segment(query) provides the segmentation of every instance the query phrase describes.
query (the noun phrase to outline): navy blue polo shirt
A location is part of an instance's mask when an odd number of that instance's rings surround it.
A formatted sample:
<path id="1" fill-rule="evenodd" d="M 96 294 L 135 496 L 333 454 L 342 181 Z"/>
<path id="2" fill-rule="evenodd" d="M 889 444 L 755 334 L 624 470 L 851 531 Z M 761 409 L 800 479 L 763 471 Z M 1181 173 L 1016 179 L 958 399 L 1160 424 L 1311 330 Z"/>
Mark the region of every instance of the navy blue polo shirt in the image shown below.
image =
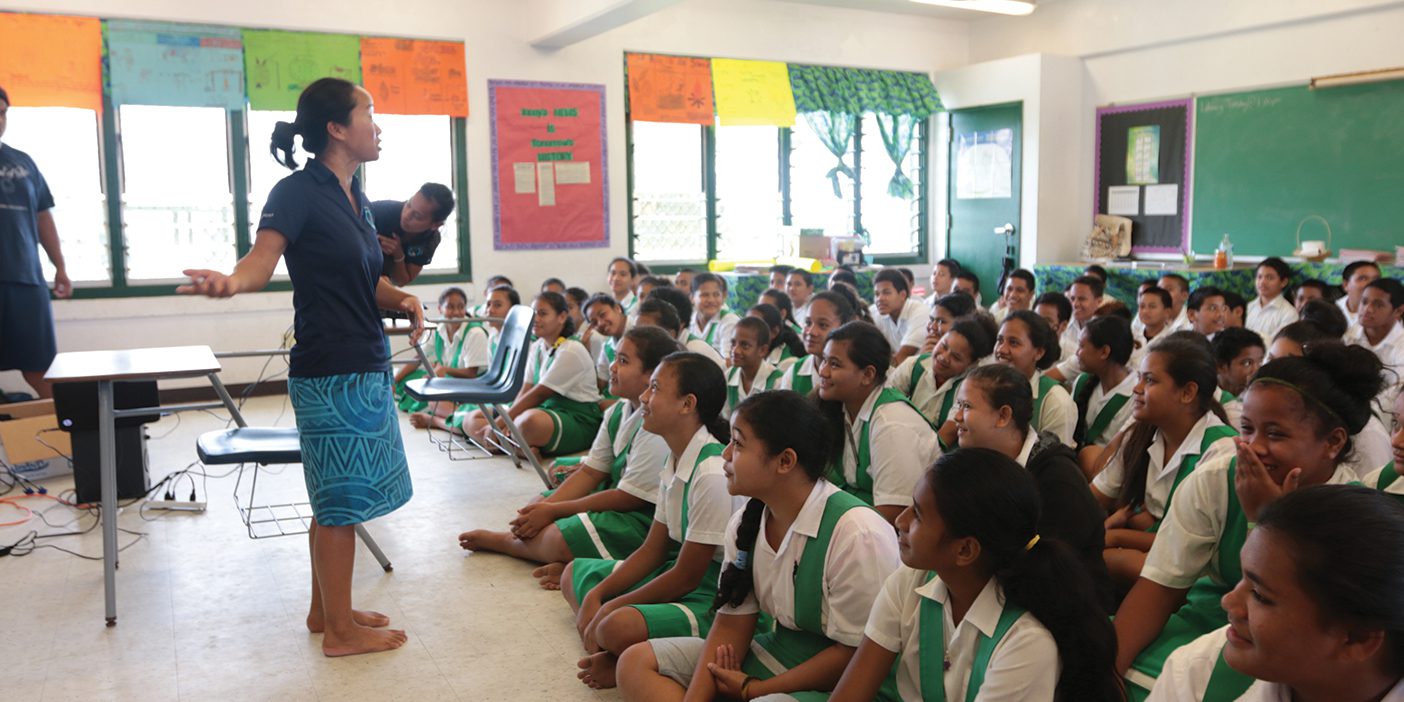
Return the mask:
<path id="1" fill-rule="evenodd" d="M 371 203 L 377 233 L 382 236 L 400 239 L 405 258 L 405 263 L 423 266 L 431 263 L 435 250 L 442 240 L 439 231 L 431 230 L 413 235 L 405 233 L 401 227 L 401 215 L 405 202 L 388 199 Z M 388 276 L 393 263 L 392 259 L 386 258 L 382 273 Z"/>
<path id="2" fill-rule="evenodd" d="M 290 354 L 290 377 L 310 377 L 388 371 L 387 345 L 374 294 L 384 260 L 376 236 L 370 204 L 354 176 L 350 185 L 358 207 L 353 208 L 334 173 L 314 158 L 303 169 L 284 178 L 272 188 L 261 215 L 259 229 L 275 229 L 289 241 L 284 256 L 293 287 L 296 343 Z"/>
<path id="3" fill-rule="evenodd" d="M 55 204 L 46 182 L 34 162 L 27 154 L 0 142 L 0 283 L 46 286 L 38 255 L 39 246 L 37 213 L 51 209 Z"/>

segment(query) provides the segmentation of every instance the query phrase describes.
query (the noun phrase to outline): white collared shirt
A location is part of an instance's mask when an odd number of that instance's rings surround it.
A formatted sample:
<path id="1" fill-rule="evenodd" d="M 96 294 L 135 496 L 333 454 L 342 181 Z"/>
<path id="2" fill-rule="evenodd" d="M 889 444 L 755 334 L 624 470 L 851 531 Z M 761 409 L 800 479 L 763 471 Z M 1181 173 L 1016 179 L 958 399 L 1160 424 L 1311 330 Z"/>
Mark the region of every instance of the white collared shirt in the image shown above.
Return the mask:
<path id="1" fill-rule="evenodd" d="M 1377 489 L 1382 473 L 1387 470 L 1398 472 L 1400 468 L 1391 462 L 1363 476 L 1361 483 L 1365 486 L 1373 489 Z M 1404 496 L 1404 477 L 1396 477 L 1392 483 L 1382 491 L 1386 494 L 1400 496 Z"/>
<path id="2" fill-rule="evenodd" d="M 1076 355 L 1076 351 L 1080 344 L 1080 335 L 1086 323 L 1079 323 L 1075 318 L 1069 320 L 1068 324 L 1063 333 L 1059 336 L 1060 354 L 1059 362 L 1055 366 L 1069 383 L 1079 374 L 1084 371 Z M 1069 443 L 1070 439 L 1065 439 L 1064 443 Z"/>
<path id="3" fill-rule="evenodd" d="M 1265 343 L 1270 345 L 1273 339 L 1280 330 L 1287 325 L 1298 320 L 1299 316 L 1297 310 L 1283 295 L 1279 294 L 1276 298 L 1264 303 L 1261 297 L 1256 298 L 1247 304 L 1244 326 L 1260 335 Z"/>
<path id="4" fill-rule="evenodd" d="M 902 565 L 888 577 L 874 605 L 863 634 L 875 644 L 899 655 L 897 682 L 899 697 L 906 702 L 922 702 L 921 692 L 920 609 L 923 598 L 941 603 L 943 612 L 943 643 L 951 664 L 944 676 L 946 700 L 964 700 L 979 639 L 993 634 L 1003 610 L 1003 592 L 992 577 L 957 625 L 953 620 L 953 608 L 947 588 L 938 577 L 926 582 L 927 572 Z M 1061 667 L 1057 646 L 1050 632 L 1031 614 L 1024 612 L 994 648 L 978 698 L 979 702 L 996 702 L 1053 699 Z"/>
<path id="5" fill-rule="evenodd" d="M 862 421 L 869 422 L 869 473 L 873 486 L 873 505 L 911 506 L 913 488 L 924 471 L 939 454 L 937 435 L 922 415 L 903 402 L 893 402 L 875 408 L 875 403 L 883 388 L 879 387 L 873 390 L 855 417 L 849 417 L 846 408 L 844 417 L 846 432 L 843 459 L 844 479 L 851 485 L 857 483 L 857 445 Z"/>
<path id="6" fill-rule="evenodd" d="M 632 315 L 639 301 L 637 294 L 631 289 L 624 298 L 616 300 L 621 309 L 627 317 Z"/>
<path id="7" fill-rule="evenodd" d="M 912 402 L 931 423 L 937 421 L 942 405 L 949 394 L 956 391 L 956 387 L 963 376 L 952 378 L 936 386 L 932 369 L 934 357 L 909 356 L 895 369 L 889 372 L 886 381 L 886 387 L 892 388 L 907 395 Z M 918 365 L 923 369 L 923 375 L 918 381 L 915 388 L 912 388 L 912 378 Z"/>
<path id="8" fill-rule="evenodd" d="M 904 304 L 895 321 L 889 315 L 880 313 L 876 304 L 869 305 L 869 312 L 877 327 L 888 341 L 894 355 L 904 345 L 920 348 L 925 338 L 925 329 L 929 316 L 929 309 L 920 302 L 909 298 Z"/>
<path id="9" fill-rule="evenodd" d="M 1211 427 L 1224 425 L 1214 412 L 1207 412 L 1193 427 L 1167 462 L 1165 458 L 1165 436 L 1158 428 L 1148 451 L 1149 458 L 1143 503 L 1147 512 L 1158 520 L 1165 518 L 1165 507 L 1170 498 L 1176 476 L 1184 460 L 1192 456 L 1200 456 L 1199 467 L 1224 456 L 1233 456 L 1237 451 L 1232 437 L 1223 438 L 1214 442 L 1204 454 L 1200 453 L 1205 431 Z M 1112 498 L 1120 497 L 1126 478 L 1127 467 L 1123 459 L 1123 452 L 1118 450 L 1108 464 L 1092 481 L 1093 487 L 1103 495 Z"/>
<path id="10" fill-rule="evenodd" d="M 694 334 L 690 330 L 685 328 L 679 335 L 677 339 L 684 347 L 686 351 L 700 354 L 707 357 L 725 371 L 726 367 L 724 359 L 716 349 Z"/>
<path id="11" fill-rule="evenodd" d="M 603 339 L 595 355 L 596 361 L 596 375 L 598 380 L 607 383 L 609 376 L 609 367 L 613 361 L 610 357 L 610 352 L 616 352 L 623 338 L 615 339 L 596 332 L 595 336 Z M 626 329 L 630 327 L 626 321 Z"/>
<path id="12" fill-rule="evenodd" d="M 696 466 L 697 458 L 704 445 L 718 443 L 705 426 L 698 429 L 681 455 L 674 461 L 671 452 L 665 458 L 661 472 L 655 521 L 665 523 L 671 540 L 682 543 L 682 508 L 684 492 L 688 492 L 688 530 L 685 541 L 702 544 L 719 546 L 724 542 L 727 526 L 733 513 L 741 504 L 729 494 L 721 456 L 711 457 Z M 718 550 L 713 558 L 720 560 L 723 552 Z M 690 481 L 690 489 L 684 490 Z"/>
<path id="13" fill-rule="evenodd" d="M 1379 468 L 1392 461 L 1391 436 L 1379 417 L 1373 415 L 1362 430 L 1351 437 L 1352 451 L 1350 458 L 1344 465 L 1356 475 L 1362 477 L 1371 474 L 1377 474 Z"/>
<path id="14" fill-rule="evenodd" d="M 1085 419 L 1089 432 L 1099 416 L 1102 410 L 1113 397 L 1122 396 L 1129 398 L 1114 415 L 1101 434 L 1095 441 L 1095 445 L 1105 447 L 1130 419 L 1133 408 L 1131 398 L 1137 382 L 1136 373 L 1130 372 L 1121 382 L 1109 391 L 1104 391 L 1101 382 L 1094 375 L 1086 381 L 1094 384 L 1094 389 L 1089 398 L 1087 412 Z"/>
<path id="15" fill-rule="evenodd" d="M 1226 626 L 1203 635 L 1174 651 L 1167 659 L 1160 675 L 1146 702 L 1200 702 L 1203 698 L 1226 641 Z M 1288 685 L 1257 680 L 1238 698 L 1236 702 L 1291 702 L 1294 698 Z M 1404 702 L 1404 681 L 1396 683 L 1386 694 L 1380 702 Z"/>
<path id="16" fill-rule="evenodd" d="M 824 563 L 824 583 L 803 583 L 821 590 L 821 620 L 825 636 L 846 646 L 857 647 L 861 642 L 865 626 L 874 602 L 888 577 L 901 564 L 895 530 L 874 509 L 856 508 L 846 512 L 835 524 Z M 719 607 L 719 614 L 746 615 L 763 611 L 773 616 L 777 624 L 795 630 L 795 574 L 806 547 L 818 534 L 827 500 L 840 489 L 824 479 L 815 483 L 795 521 L 783 537 L 778 549 L 772 549 L 766 538 L 769 509 L 763 512 L 755 544 L 750 554 L 753 588 L 740 605 Z M 736 537 L 743 513 L 738 511 L 729 524 L 725 541 L 725 563 L 733 562 L 737 556 Z"/>
<path id="17" fill-rule="evenodd" d="M 792 316 L 796 323 L 802 328 L 806 322 L 808 317 L 811 301 L 807 300 L 803 305 L 794 308 Z"/>
<path id="18" fill-rule="evenodd" d="M 752 395 L 772 389 L 771 377 L 777 369 L 767 360 L 762 360 L 749 390 L 744 387 L 742 370 L 741 366 L 735 366 L 727 370 L 727 382 L 728 388 L 737 388 L 737 405 Z M 737 408 L 731 404 L 731 392 L 728 390 L 722 416 L 729 419 L 732 412 Z M 776 378 L 776 384 L 780 378 Z"/>
<path id="19" fill-rule="evenodd" d="M 1188 309 L 1187 304 L 1182 307 L 1178 316 L 1162 331 L 1162 335 L 1184 330 L 1192 330 L 1193 325 L 1188 316 Z"/>
<path id="20" fill-rule="evenodd" d="M 660 437 L 642 429 L 643 417 L 640 406 L 621 399 L 607 412 L 588 454 L 580 463 L 585 466 L 608 475 L 616 458 L 627 450 L 627 463 L 617 488 L 626 493 L 653 504 L 657 504 L 660 479 L 669 451 L 666 442 Z M 611 438 L 608 429 L 610 419 L 617 414 L 622 414 L 617 433 Z"/>
<path id="21" fill-rule="evenodd" d="M 454 363 L 454 367 L 461 368 L 477 368 L 484 371 L 490 364 L 492 353 L 492 338 L 497 331 L 485 324 L 465 329 L 460 328 L 459 333 L 465 335 L 459 356 Z"/>
<path id="22" fill-rule="evenodd" d="M 601 398 L 594 370 L 594 363 L 584 345 L 574 339 L 564 339 L 552 354 L 552 350 L 542 338 L 532 344 L 525 378 L 530 384 L 535 378 L 537 383 L 550 389 L 566 399 L 578 402 L 599 402 Z M 538 372 L 544 366 L 544 371 Z"/>
<path id="23" fill-rule="evenodd" d="M 1140 576 L 1170 589 L 1188 589 L 1201 577 L 1208 574 L 1216 583 L 1227 584 L 1218 570 L 1218 549 L 1224 531 L 1230 491 L 1235 488 L 1228 481 L 1228 469 L 1236 453 L 1228 453 L 1200 463 L 1178 488 L 1146 559 Z M 1356 479 L 1350 470 L 1338 467 L 1325 484 L 1343 484 Z"/>
<path id="24" fill-rule="evenodd" d="M 1353 313 L 1349 308 L 1349 295 L 1344 295 L 1334 302 L 1341 310 L 1344 314 L 1346 318 L 1348 326 L 1354 327 L 1358 322 L 1359 312 L 1359 302 L 1357 302 L 1357 309 Z"/>
<path id="25" fill-rule="evenodd" d="M 1343 340 L 1345 343 L 1357 345 L 1374 352 L 1384 366 L 1385 387 L 1376 398 L 1382 407 L 1391 408 L 1395 398 L 1404 382 L 1404 327 L 1395 322 L 1386 336 L 1377 344 L 1371 344 L 1362 326 L 1357 323 L 1349 328 Z"/>
<path id="26" fill-rule="evenodd" d="M 712 333 L 712 339 L 710 345 L 723 357 L 729 354 L 731 339 L 734 334 L 736 325 L 740 321 L 740 317 L 734 312 L 724 310 L 715 315 L 708 323 L 701 323 L 700 315 L 695 313 L 689 330 L 706 342 L 709 329 Z"/>
<path id="27" fill-rule="evenodd" d="M 792 364 L 790 368 L 781 378 L 777 385 L 777 389 L 795 390 L 795 376 L 806 376 L 811 378 L 811 387 L 817 387 L 817 383 L 813 379 L 817 378 L 818 374 L 815 364 L 818 357 L 812 354 L 800 358 L 796 363 Z"/>
<path id="28" fill-rule="evenodd" d="M 1054 385 L 1047 393 L 1038 415 L 1032 418 L 1032 427 L 1039 432 L 1051 432 L 1057 435 L 1061 442 L 1069 446 L 1074 446 L 1073 436 L 1078 415 L 1076 406 L 1070 394 L 1062 385 Z M 1035 372 L 1030 381 L 1033 398 L 1037 399 L 1039 391 L 1039 382 L 1043 372 Z"/>
<path id="29" fill-rule="evenodd" d="M 1025 433 L 1025 439 L 1019 453 L 1015 458 L 1015 462 L 1026 469 L 1033 450 L 1037 444 L 1038 440 L 1038 434 L 1031 429 Z"/>

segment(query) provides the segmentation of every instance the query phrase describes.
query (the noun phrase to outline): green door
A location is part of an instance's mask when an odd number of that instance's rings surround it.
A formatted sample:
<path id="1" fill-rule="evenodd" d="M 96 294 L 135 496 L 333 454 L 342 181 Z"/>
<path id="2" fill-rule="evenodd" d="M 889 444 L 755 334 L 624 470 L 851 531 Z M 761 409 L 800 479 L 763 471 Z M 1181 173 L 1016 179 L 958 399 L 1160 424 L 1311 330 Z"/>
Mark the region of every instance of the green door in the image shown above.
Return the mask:
<path id="1" fill-rule="evenodd" d="M 950 114 L 948 255 L 979 276 L 982 301 L 987 307 L 998 298 L 998 287 L 1007 245 L 1013 247 L 1016 266 L 1020 219 L 1020 195 L 1022 136 L 1022 103 L 954 110 Z"/>

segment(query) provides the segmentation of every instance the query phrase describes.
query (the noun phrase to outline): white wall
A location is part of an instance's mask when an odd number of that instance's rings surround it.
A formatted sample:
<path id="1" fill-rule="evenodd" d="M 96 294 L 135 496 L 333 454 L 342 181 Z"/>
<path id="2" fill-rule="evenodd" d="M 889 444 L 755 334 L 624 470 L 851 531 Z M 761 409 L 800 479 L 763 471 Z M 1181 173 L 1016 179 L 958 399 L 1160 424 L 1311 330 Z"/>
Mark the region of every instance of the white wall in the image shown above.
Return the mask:
<path id="1" fill-rule="evenodd" d="M 967 25 L 961 22 L 760 0 L 688 0 L 644 19 L 556 52 L 535 51 L 528 42 L 558 28 L 539 16 L 568 20 L 583 11 L 559 0 L 404 0 L 391 4 L 368 0 L 244 0 L 234 3 L 175 0 L 52 0 L 4 5 L 4 9 L 279 28 L 466 40 L 471 118 L 468 123 L 469 198 L 473 276 L 476 282 L 495 272 L 510 276 L 522 290 L 534 290 L 541 279 L 555 274 L 589 287 L 601 287 L 607 259 L 625 253 L 627 232 L 622 53 L 633 50 L 723 57 L 765 59 L 927 72 L 967 62 Z M 487 85 L 488 78 L 600 83 L 607 85 L 611 240 L 609 248 L 563 251 L 493 252 Z M 291 319 L 290 293 L 264 293 L 223 301 L 156 298 L 55 302 L 60 349 L 71 350 L 207 343 L 217 350 L 276 347 Z M 254 380 L 261 362 L 232 361 L 226 365 L 227 383 Z M 17 374 L 0 374 L 0 387 L 20 387 Z M 424 299 L 436 298 L 438 286 L 414 289 Z M 591 8 L 608 4 L 592 0 Z"/>

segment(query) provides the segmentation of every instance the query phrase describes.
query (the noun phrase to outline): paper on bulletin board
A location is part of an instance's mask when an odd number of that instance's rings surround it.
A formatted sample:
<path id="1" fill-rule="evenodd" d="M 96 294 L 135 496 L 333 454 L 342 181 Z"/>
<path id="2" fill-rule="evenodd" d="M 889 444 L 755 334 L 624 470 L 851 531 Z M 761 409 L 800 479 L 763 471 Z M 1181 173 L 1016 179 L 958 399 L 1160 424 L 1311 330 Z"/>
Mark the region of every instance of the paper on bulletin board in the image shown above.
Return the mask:
<path id="1" fill-rule="evenodd" d="M 628 81 L 630 119 L 638 121 L 711 125 L 715 122 L 711 61 L 705 58 L 629 53 L 626 57 Z"/>
<path id="2" fill-rule="evenodd" d="M 1155 184 L 1159 182 L 1160 125 L 1148 125 L 1132 127 L 1128 130 L 1127 171 L 1127 183 L 1136 185 Z"/>
<path id="3" fill-rule="evenodd" d="M 1178 213 L 1179 193 L 1179 184 L 1159 184 L 1145 186 L 1145 199 L 1144 214 L 1150 216 L 1173 216 Z"/>
<path id="4" fill-rule="evenodd" d="M 266 30 L 243 30 L 245 68 L 250 109 L 288 111 L 295 110 L 298 98 L 306 86 L 323 77 L 341 78 L 357 84 L 361 83 L 360 38 L 352 35 Z"/>
<path id="5" fill-rule="evenodd" d="M 241 31 L 235 28 L 152 22 L 109 20 L 105 24 L 108 59 L 108 74 L 113 102 L 117 104 L 211 107 L 242 110 L 245 103 L 244 60 Z"/>
<path id="6" fill-rule="evenodd" d="M 544 83 L 493 80 L 489 82 L 489 107 L 492 136 L 494 243 L 496 249 L 543 249 L 601 247 L 609 243 L 604 85 Z"/>
<path id="7" fill-rule="evenodd" d="M 1135 216 L 1140 214 L 1140 186 L 1112 186 L 1108 188 L 1108 210 L 1106 214 L 1128 216 Z"/>
<path id="8" fill-rule="evenodd" d="M 361 72 L 366 89 L 372 93 L 376 113 L 391 114 L 469 116 L 464 43 L 458 42 L 363 37 L 360 41 Z"/>
<path id="9" fill-rule="evenodd" d="M 1012 157 L 1013 129 L 1006 128 L 998 130 L 957 134 L 956 182 L 958 199 L 987 199 L 1010 198 L 1012 193 L 1013 161 Z"/>
<path id="10" fill-rule="evenodd" d="M 722 59 L 711 59 L 711 65 L 717 117 L 721 125 L 748 125 L 792 127 L 796 119 L 796 111 L 787 64 L 781 62 Z"/>
<path id="11" fill-rule="evenodd" d="M 0 13 L 0 82 L 17 106 L 70 107 L 102 111 L 102 40 L 100 20 L 88 17 L 19 13 Z"/>

